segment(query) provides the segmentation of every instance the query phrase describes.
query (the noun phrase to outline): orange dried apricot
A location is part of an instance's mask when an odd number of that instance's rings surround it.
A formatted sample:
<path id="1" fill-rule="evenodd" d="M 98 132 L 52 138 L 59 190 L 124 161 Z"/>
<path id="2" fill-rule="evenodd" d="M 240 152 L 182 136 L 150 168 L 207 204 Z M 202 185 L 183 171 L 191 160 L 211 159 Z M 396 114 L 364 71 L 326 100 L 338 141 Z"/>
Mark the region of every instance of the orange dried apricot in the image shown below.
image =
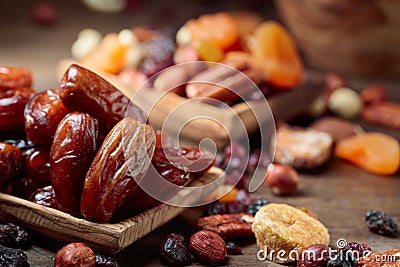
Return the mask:
<path id="1" fill-rule="evenodd" d="M 257 61 L 257 65 L 263 70 L 264 78 L 271 83 L 283 89 L 291 89 L 302 81 L 303 73 L 303 66 L 302 61 L 298 53 L 296 45 L 294 40 L 290 34 L 282 25 L 277 22 L 272 21 L 268 21 L 260 24 L 255 30 L 252 41 L 249 46 L 252 54 Z"/>
<path id="2" fill-rule="evenodd" d="M 372 133 L 365 133 L 347 138 L 340 141 L 337 144 L 334 151 L 335 156 L 346 160 L 372 173 L 383 175 L 392 175 L 398 171 L 400 163 L 400 149 L 398 141 L 390 136 L 382 133 L 370 132 Z"/>
<path id="3" fill-rule="evenodd" d="M 121 71 L 125 64 L 126 52 L 128 47 L 120 42 L 117 33 L 111 33 L 106 35 L 96 49 L 83 58 L 81 63 L 90 67 L 94 67 L 95 68 L 109 73 L 116 74 Z"/>
<path id="4" fill-rule="evenodd" d="M 200 41 L 200 40 L 209 41 L 213 43 L 222 50 L 229 47 L 236 42 L 239 36 L 237 25 L 235 21 L 232 16 L 224 12 L 221 12 L 213 14 L 207 14 L 203 15 L 196 19 L 192 19 L 186 22 L 186 24 L 182 27 L 178 33 L 177 38 L 178 43 L 190 43 Z"/>

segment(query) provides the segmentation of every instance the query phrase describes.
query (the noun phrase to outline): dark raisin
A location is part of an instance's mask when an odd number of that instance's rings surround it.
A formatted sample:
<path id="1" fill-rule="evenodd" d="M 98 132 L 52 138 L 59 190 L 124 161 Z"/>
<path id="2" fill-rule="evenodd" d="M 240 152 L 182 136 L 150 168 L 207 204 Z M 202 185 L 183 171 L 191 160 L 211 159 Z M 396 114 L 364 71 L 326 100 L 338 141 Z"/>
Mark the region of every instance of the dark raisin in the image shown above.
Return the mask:
<path id="1" fill-rule="evenodd" d="M 178 234 L 170 234 L 164 238 L 164 239 L 160 244 L 159 248 L 161 260 L 166 264 L 170 266 L 183 266 L 188 264 L 192 262 L 192 257 L 189 248 L 188 242 L 182 235 Z"/>
<path id="2" fill-rule="evenodd" d="M 0 266 L 11 267 L 28 267 L 30 266 L 28 262 L 27 261 L 27 256 L 25 252 L 19 249 L 15 249 L 6 247 L 0 245 Z"/>
<path id="3" fill-rule="evenodd" d="M 227 213 L 231 214 L 235 214 L 242 213 L 246 212 L 248 208 L 248 203 L 241 201 L 233 201 L 235 202 L 231 202 L 227 203 Z"/>
<path id="4" fill-rule="evenodd" d="M 308 247 L 301 253 L 299 260 L 298 259 L 297 267 L 324 267 L 326 266 L 328 261 L 329 261 L 329 249 L 326 245 L 320 244 L 316 244 Z"/>
<path id="5" fill-rule="evenodd" d="M 339 251 L 338 252 L 334 257 L 330 258 L 327 264 L 327 267 L 355 267 L 357 261 L 353 251 L 351 249 L 347 248 L 344 249 Z"/>
<path id="6" fill-rule="evenodd" d="M 230 255 L 242 255 L 242 251 L 240 246 L 233 242 L 227 242 L 226 244 L 227 254 Z"/>
<path id="7" fill-rule="evenodd" d="M 208 207 L 208 215 L 225 214 L 227 213 L 227 209 L 226 204 L 217 200 L 217 201 L 212 202 Z"/>
<path id="8" fill-rule="evenodd" d="M 250 203 L 248 207 L 247 212 L 248 214 L 255 215 L 261 207 L 262 207 L 270 203 L 269 199 L 261 198 Z"/>
<path id="9" fill-rule="evenodd" d="M 365 219 L 367 225 L 370 230 L 374 233 L 390 237 L 395 237 L 398 233 L 398 229 L 397 225 L 390 215 L 378 210 L 371 210 L 366 212 Z"/>
<path id="10" fill-rule="evenodd" d="M 96 267 L 119 267 L 119 266 L 115 259 L 111 257 L 102 255 L 100 254 L 96 254 Z"/>
<path id="11" fill-rule="evenodd" d="M 20 249 L 25 249 L 29 248 L 31 244 L 30 239 L 28 234 L 25 230 L 18 226 L 14 224 L 10 223 L 6 224 L 0 224 L 0 243 L 1 245 L 13 248 Z"/>
<path id="12" fill-rule="evenodd" d="M 355 252 L 356 252 L 356 258 L 359 258 L 365 256 L 370 252 L 373 250 L 364 242 L 360 243 L 356 242 L 349 242 L 344 248 L 344 249 L 346 248 L 350 249 Z"/>

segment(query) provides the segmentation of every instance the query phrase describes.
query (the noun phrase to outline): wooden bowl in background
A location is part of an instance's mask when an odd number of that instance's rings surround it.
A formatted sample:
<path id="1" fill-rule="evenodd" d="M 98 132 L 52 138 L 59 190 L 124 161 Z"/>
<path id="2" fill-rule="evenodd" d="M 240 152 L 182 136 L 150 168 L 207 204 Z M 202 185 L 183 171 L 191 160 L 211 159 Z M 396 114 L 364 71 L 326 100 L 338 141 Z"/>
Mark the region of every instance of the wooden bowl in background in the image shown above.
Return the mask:
<path id="1" fill-rule="evenodd" d="M 297 0 L 293 1 L 281 0 L 275 0 L 277 11 L 280 17 L 294 35 L 301 50 L 304 54 L 306 64 L 312 68 L 324 71 L 333 71 L 344 74 L 348 74 L 366 77 L 374 76 L 387 77 L 400 77 L 400 1 L 380 0 Z"/>

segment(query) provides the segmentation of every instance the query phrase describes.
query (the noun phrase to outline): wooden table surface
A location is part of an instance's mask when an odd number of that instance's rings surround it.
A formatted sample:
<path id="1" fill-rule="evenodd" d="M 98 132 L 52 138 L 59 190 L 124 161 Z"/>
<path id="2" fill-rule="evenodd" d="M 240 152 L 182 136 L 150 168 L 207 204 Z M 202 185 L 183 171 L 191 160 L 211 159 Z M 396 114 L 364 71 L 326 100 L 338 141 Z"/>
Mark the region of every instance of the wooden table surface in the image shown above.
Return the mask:
<path id="1" fill-rule="evenodd" d="M 154 1 L 150 3 L 142 3 L 142 9 L 131 13 L 115 14 L 103 14 L 91 12 L 84 8 L 79 1 L 55 1 L 60 13 L 58 23 L 52 27 L 38 27 L 32 23 L 29 13 L 30 7 L 35 1 L 21 1 L 1 0 L 0 5 L 0 65 L 14 65 L 25 66 L 33 70 L 35 79 L 34 85 L 37 90 L 58 87 L 55 69 L 58 60 L 70 56 L 69 49 L 78 32 L 84 27 L 93 27 L 104 33 L 117 31 L 134 25 L 160 23 L 164 20 L 178 23 L 189 16 L 211 11 L 222 10 L 226 8 L 223 1 L 217 1 L 216 5 L 210 6 L 198 1 L 168 1 L 168 7 L 163 6 L 164 1 Z M 400 174 L 389 177 L 383 177 L 370 174 L 338 159 L 333 159 L 326 168 L 316 173 L 301 173 L 300 193 L 292 197 L 276 197 L 263 185 L 254 195 L 258 197 L 265 197 L 275 202 L 286 203 L 297 206 L 305 206 L 316 213 L 329 230 L 331 237 L 331 245 L 335 246 L 338 239 L 343 238 L 349 241 L 367 242 L 375 252 L 400 247 L 400 237 L 394 238 L 383 237 L 369 232 L 364 223 L 364 215 L 367 210 L 374 209 L 384 210 L 390 214 L 400 223 Z M 162 237 L 173 232 L 189 235 L 195 231 L 194 225 L 202 213 L 204 208 L 196 208 L 188 210 L 170 222 L 114 256 L 121 266 L 161 266 L 158 256 L 158 245 Z M 34 247 L 27 252 L 31 266 L 51 266 L 55 253 L 64 243 L 34 235 Z M 253 241 L 243 246 L 243 255 L 229 257 L 228 266 L 271 266 L 276 264 L 257 260 L 258 248 Z M 389 97 L 394 101 L 400 102 L 399 82 L 388 82 L 390 90 Z M 261 5 L 265 18 L 275 18 L 271 3 Z M 400 137 L 399 131 L 389 131 L 393 136 Z"/>

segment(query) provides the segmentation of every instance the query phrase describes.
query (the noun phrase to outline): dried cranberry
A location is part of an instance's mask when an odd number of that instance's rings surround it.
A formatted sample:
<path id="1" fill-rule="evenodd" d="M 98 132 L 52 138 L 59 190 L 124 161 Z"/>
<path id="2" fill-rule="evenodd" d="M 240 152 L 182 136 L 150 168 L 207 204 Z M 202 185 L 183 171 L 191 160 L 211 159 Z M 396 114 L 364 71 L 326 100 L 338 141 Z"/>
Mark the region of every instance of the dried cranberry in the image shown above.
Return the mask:
<path id="1" fill-rule="evenodd" d="M 244 189 L 247 176 L 244 172 L 242 175 L 239 171 L 235 170 L 234 170 L 229 174 L 227 175 L 225 180 L 225 184 L 232 185 L 239 189 Z"/>
<path id="2" fill-rule="evenodd" d="M 167 264 L 173 266 L 181 266 L 189 264 L 192 260 L 188 242 L 182 235 L 173 233 L 166 236 L 160 244 L 159 248 L 161 260 Z"/>
<path id="3" fill-rule="evenodd" d="M 246 168 L 248 161 L 248 152 L 246 148 L 241 144 L 236 142 L 232 142 L 231 144 L 226 147 L 224 152 L 225 156 L 225 165 L 227 166 L 227 170 L 226 170 L 228 173 L 234 171 L 232 170 L 236 170 L 240 172 L 243 172 Z"/>
<path id="4" fill-rule="evenodd" d="M 248 214 L 255 215 L 261 207 L 262 207 L 270 203 L 269 199 L 261 198 L 259 199 L 258 199 L 249 204 L 247 211 Z"/>
<path id="5" fill-rule="evenodd" d="M 242 251 L 240 246 L 235 243 L 230 241 L 226 243 L 227 254 L 230 255 L 242 255 Z"/>
<path id="6" fill-rule="evenodd" d="M 18 249 L 25 249 L 29 248 L 31 244 L 30 239 L 28 234 L 25 230 L 18 226 L 14 224 L 10 223 L 6 224 L 0 224 L 0 245 Z M 3 265 L 0 264 L 2 267 Z"/>
<path id="7" fill-rule="evenodd" d="M 96 254 L 96 267 L 119 267 L 119 266 L 115 259 L 111 257 L 107 256 L 109 257 L 100 254 Z"/>
<path id="8" fill-rule="evenodd" d="M 299 261 L 298 259 L 297 267 L 324 267 L 326 266 L 329 259 L 329 249 L 326 245 L 320 244 L 316 244 L 308 247 L 304 250 L 300 256 Z"/>
<path id="9" fill-rule="evenodd" d="M 398 233 L 398 229 L 397 225 L 390 215 L 378 210 L 371 210 L 366 212 L 365 219 L 367 225 L 370 231 L 374 233 L 379 234 L 384 236 L 395 237 Z"/>

